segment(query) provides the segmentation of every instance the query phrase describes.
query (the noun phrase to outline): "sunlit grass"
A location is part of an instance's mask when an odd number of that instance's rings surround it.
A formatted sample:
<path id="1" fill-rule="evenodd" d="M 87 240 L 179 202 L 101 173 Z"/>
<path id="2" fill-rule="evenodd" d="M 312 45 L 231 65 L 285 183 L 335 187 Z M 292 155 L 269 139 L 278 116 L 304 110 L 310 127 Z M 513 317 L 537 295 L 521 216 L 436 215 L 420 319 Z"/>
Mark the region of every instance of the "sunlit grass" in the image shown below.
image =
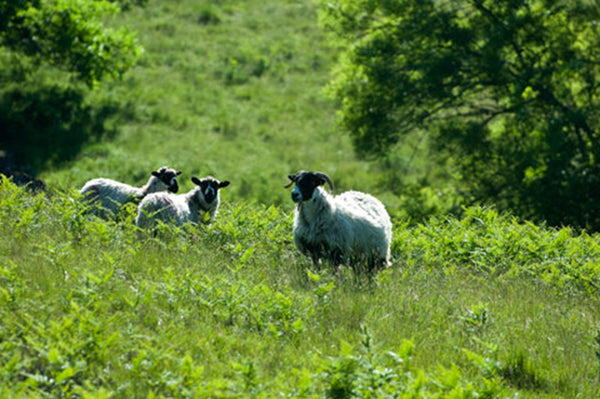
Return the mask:
<path id="1" fill-rule="evenodd" d="M 288 193 L 282 188 L 288 174 L 302 169 L 321 170 L 331 175 L 339 188 L 375 189 L 377 181 L 369 176 L 369 164 L 356 159 L 347 136 L 336 129 L 335 122 L 335 106 L 322 91 L 330 76 L 329 68 L 337 54 L 328 44 L 317 24 L 315 5 L 308 1 L 273 2 L 214 2 L 210 7 L 186 1 L 150 4 L 123 14 L 117 23 L 132 25 L 146 50 L 142 62 L 120 81 L 106 83 L 92 95 L 91 101 L 112 98 L 133 111 L 120 116 L 113 122 L 117 130 L 116 138 L 84 150 L 77 160 L 64 168 L 46 172 L 43 177 L 52 185 L 80 187 L 88 179 L 102 175 L 123 181 L 143 183 L 145 176 L 133 175 L 133 171 L 146 171 L 167 163 L 183 171 L 182 180 L 187 181 L 192 174 L 212 174 L 219 178 L 232 180 L 230 198 L 289 206 Z M 219 16 L 217 21 L 208 24 L 200 22 L 208 7 Z"/>
<path id="2" fill-rule="evenodd" d="M 598 251 L 588 249 L 599 242 L 597 237 L 564 235 L 561 231 L 520 224 L 491 210 L 467 210 L 483 221 L 495 220 L 484 232 L 469 219 L 437 221 L 415 227 L 395 227 L 394 265 L 371 279 L 355 276 L 349 268 L 335 274 L 329 267 L 312 271 L 310 261 L 297 254 L 291 239 L 291 213 L 280 208 L 225 202 L 215 224 L 177 229 L 165 226 L 156 237 L 140 233 L 133 224 L 134 207 L 127 207 L 119 222 L 103 221 L 87 214 L 75 191 L 33 195 L 4 181 L 0 186 L 0 232 L 5 239 L 0 243 L 0 335 L 3 395 L 107 393 L 121 397 L 156 395 L 182 397 L 193 395 L 202 397 L 279 396 L 316 397 L 418 391 L 421 398 L 443 395 L 502 397 L 516 392 L 525 397 L 593 397 L 598 395 L 598 290 L 588 282 L 598 280 Z M 457 252 L 452 240 L 436 240 L 429 237 L 468 237 L 472 248 L 484 248 L 493 255 L 516 229 L 524 241 L 503 262 L 504 274 L 498 274 L 477 251 Z M 564 256 L 546 259 L 546 269 L 538 269 L 539 254 L 526 249 L 543 244 L 546 255 L 561 252 Z M 583 257 L 588 261 L 584 269 L 559 267 Z"/>

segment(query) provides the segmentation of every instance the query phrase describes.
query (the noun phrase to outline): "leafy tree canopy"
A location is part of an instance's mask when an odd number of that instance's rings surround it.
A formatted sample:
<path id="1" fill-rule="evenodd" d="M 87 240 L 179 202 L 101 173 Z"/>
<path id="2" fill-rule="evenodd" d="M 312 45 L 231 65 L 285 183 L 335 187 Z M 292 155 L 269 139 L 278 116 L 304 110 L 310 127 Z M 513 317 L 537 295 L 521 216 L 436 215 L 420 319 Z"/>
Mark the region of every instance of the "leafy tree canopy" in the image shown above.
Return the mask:
<path id="1" fill-rule="evenodd" d="M 0 45 L 22 55 L 30 57 L 37 63 L 45 62 L 74 73 L 91 87 L 106 76 L 119 77 L 133 65 L 142 52 L 142 47 L 137 43 L 133 34 L 124 28 L 113 30 L 106 27 L 102 22 L 103 18 L 119 12 L 122 7 L 128 7 L 133 4 L 142 4 L 146 0 L 120 0 L 111 2 L 102 0 L 0 0 Z"/>
<path id="2" fill-rule="evenodd" d="M 460 176 L 461 186 L 473 200 L 492 200 L 501 208 L 511 209 L 519 215 L 547 221 L 552 224 L 568 224 L 596 229 L 600 229 L 600 143 L 599 138 L 600 96 L 600 8 L 595 0 L 326 0 L 321 5 L 323 23 L 343 42 L 346 50 L 330 88 L 341 104 L 341 123 L 351 134 L 356 149 L 360 154 L 382 156 L 391 151 L 402 136 L 420 129 L 427 131 L 434 151 L 455 167 Z"/>

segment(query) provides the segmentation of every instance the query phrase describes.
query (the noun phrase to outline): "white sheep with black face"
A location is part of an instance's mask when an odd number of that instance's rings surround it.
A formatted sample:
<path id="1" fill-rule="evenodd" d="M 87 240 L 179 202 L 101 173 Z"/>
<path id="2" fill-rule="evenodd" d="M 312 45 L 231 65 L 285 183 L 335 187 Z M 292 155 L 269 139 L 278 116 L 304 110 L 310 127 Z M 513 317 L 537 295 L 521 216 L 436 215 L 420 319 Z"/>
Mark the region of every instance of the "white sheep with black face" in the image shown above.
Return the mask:
<path id="1" fill-rule="evenodd" d="M 328 183 L 333 193 L 333 182 L 327 175 L 319 172 L 301 171 L 293 175 L 288 176 L 291 181 L 285 188 L 295 185 L 290 197 L 296 204 L 293 228 L 293 237 L 296 246 L 301 253 L 310 257 L 316 266 L 320 260 L 329 260 L 336 268 L 343 264 L 350 265 L 356 270 L 361 270 L 365 267 L 370 271 L 380 267 L 388 266 L 390 262 L 390 248 L 392 236 L 392 225 L 388 214 L 383 204 L 371 195 L 356 191 L 349 191 L 337 196 L 329 195 L 321 185 Z"/>
<path id="2" fill-rule="evenodd" d="M 178 185 L 177 178 L 182 172 L 166 166 L 164 166 L 155 171 L 152 171 L 149 179 L 145 185 L 141 187 L 136 187 L 107 178 L 96 178 L 86 182 L 79 192 L 88 203 L 93 206 L 98 216 L 106 217 L 117 216 L 122 206 L 128 202 L 139 201 L 147 195 L 152 193 L 166 191 L 174 193 L 178 192 Z"/>
<path id="3" fill-rule="evenodd" d="M 202 214 L 208 213 L 210 217 L 209 222 L 214 222 L 217 214 L 220 203 L 219 189 L 229 186 L 230 181 L 225 181 L 221 182 L 210 176 L 200 179 L 192 176 L 191 181 L 198 186 L 187 193 L 178 195 L 163 192 L 151 194 L 145 197 L 139 205 L 136 220 L 136 225 L 141 228 L 150 228 L 155 227 L 158 221 L 174 224 L 179 226 L 189 222 L 194 223 L 198 223 Z"/>

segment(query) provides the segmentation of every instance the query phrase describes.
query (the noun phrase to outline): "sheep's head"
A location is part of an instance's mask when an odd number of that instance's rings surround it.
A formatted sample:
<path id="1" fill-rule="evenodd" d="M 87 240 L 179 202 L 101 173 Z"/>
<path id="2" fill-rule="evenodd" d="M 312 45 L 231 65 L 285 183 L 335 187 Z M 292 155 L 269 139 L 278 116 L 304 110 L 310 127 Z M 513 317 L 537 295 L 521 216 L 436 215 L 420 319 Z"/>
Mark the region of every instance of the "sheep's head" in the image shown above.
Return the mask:
<path id="1" fill-rule="evenodd" d="M 196 177 L 191 178 L 192 182 L 200 187 L 200 191 L 206 204 L 210 204 L 217 198 L 218 194 L 218 190 L 222 188 L 227 187 L 230 183 L 229 181 L 225 181 L 221 182 L 218 180 L 210 176 L 200 179 Z"/>
<path id="2" fill-rule="evenodd" d="M 314 191 L 317 187 L 328 183 L 332 193 L 334 189 L 332 180 L 325 174 L 318 172 L 300 171 L 294 175 L 291 174 L 287 177 L 292 181 L 284 188 L 288 188 L 295 184 L 295 188 L 292 190 L 291 197 L 294 202 L 299 203 L 310 200 L 312 198 Z"/>
<path id="3" fill-rule="evenodd" d="M 178 192 L 178 188 L 177 176 L 181 174 L 181 171 L 177 171 L 171 168 L 167 167 L 162 167 L 156 171 L 152 171 L 152 175 L 159 179 L 160 181 L 166 185 L 168 190 L 174 193 Z"/>

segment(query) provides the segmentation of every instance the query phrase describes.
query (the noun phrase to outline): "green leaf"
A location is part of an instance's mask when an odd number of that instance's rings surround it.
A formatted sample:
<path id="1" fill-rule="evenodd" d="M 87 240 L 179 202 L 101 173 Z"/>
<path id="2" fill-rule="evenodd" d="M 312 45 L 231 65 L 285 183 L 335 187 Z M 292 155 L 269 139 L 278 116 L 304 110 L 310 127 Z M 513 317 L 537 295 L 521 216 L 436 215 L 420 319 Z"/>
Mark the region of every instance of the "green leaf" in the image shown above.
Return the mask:
<path id="1" fill-rule="evenodd" d="M 68 379 L 73 377 L 75 374 L 75 370 L 71 367 L 67 367 L 55 377 L 57 383 L 60 384 L 64 381 Z"/>

